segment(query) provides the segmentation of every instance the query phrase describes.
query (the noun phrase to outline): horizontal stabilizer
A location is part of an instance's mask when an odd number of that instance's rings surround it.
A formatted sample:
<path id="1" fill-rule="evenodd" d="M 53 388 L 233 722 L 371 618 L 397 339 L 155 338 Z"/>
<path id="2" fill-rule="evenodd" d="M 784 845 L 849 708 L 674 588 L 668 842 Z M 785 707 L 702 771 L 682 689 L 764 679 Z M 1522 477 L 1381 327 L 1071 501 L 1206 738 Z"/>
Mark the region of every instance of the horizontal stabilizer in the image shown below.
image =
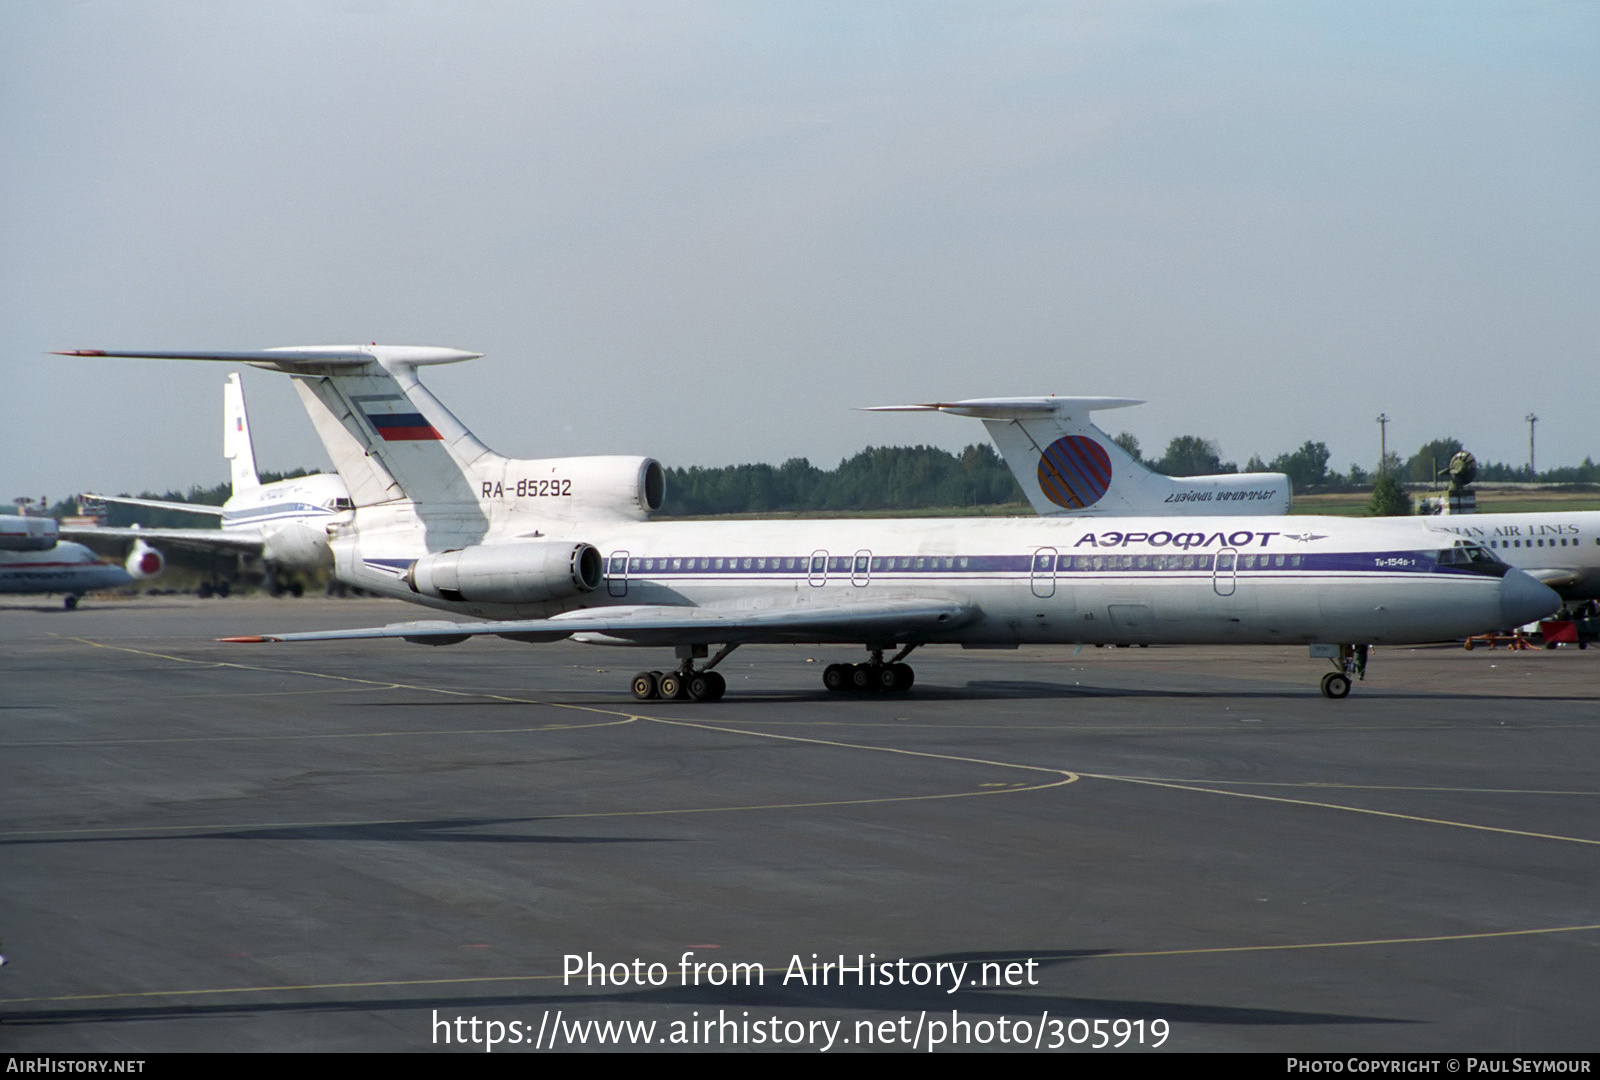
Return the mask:
<path id="1" fill-rule="evenodd" d="M 303 370 L 361 366 L 369 363 L 409 367 L 458 362 L 480 357 L 482 353 L 432 346 L 392 346 L 372 345 L 282 347 L 253 351 L 192 351 L 110 350 L 93 349 L 56 351 L 56 355 L 83 357 L 109 357 L 217 361 L 250 364 L 292 373 Z"/>
<path id="2" fill-rule="evenodd" d="M 959 401 L 866 407 L 860 411 L 899 412 L 934 411 L 983 419 L 1006 420 L 1057 416 L 1128 407 L 1143 404 L 1142 400 L 1110 397 L 1013 397 L 968 399 Z"/>

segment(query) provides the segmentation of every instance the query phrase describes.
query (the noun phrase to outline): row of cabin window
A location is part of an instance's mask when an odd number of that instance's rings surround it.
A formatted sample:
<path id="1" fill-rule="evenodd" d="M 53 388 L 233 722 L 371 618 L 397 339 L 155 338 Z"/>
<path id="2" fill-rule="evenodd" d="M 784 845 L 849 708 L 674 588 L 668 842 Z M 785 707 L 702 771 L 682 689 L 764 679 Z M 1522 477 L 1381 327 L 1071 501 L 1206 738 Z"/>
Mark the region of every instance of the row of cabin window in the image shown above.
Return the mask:
<path id="1" fill-rule="evenodd" d="M 1530 547 L 1558 546 L 1558 538 L 1550 538 L 1547 546 L 1546 540 L 1541 538 L 1537 540 L 1530 539 L 1525 541 L 1519 539 L 1513 540 L 1489 540 L 1489 547 L 1493 548 Z M 1569 546 L 1569 540 L 1565 538 L 1559 538 L 1559 546 Z M 1571 538 L 1570 546 L 1579 546 L 1581 542 L 1579 538 Z M 1600 546 L 1600 535 L 1594 538 L 1595 545 Z"/>
<path id="2" fill-rule="evenodd" d="M 817 573 L 827 572 L 865 572 L 868 568 L 868 557 L 849 557 L 765 557 L 631 558 L 628 567 L 629 572 L 672 571 L 774 570 Z M 1214 556 L 1191 554 L 1124 555 L 1036 555 L 1031 563 L 1033 571 L 1173 570 L 1212 570 Z M 971 559 L 963 556 L 923 557 L 870 557 L 870 571 L 967 569 Z M 1297 568 L 1303 565 L 1302 555 L 1267 555 L 1243 554 L 1236 557 L 1238 569 Z M 621 571 L 619 559 L 613 560 L 612 573 Z"/>

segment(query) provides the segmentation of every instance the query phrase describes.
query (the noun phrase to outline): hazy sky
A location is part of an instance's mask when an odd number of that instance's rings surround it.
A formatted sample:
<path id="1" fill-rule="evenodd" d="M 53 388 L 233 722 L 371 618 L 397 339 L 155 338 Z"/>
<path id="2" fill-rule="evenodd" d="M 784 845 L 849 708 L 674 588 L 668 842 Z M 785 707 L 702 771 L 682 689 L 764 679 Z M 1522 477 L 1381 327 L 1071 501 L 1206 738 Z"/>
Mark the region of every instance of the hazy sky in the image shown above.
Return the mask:
<path id="1" fill-rule="evenodd" d="M 1099 418 L 1158 454 L 1174 434 L 1209 436 L 1236 462 L 1325 440 L 1337 468 L 1376 462 L 1380 410 L 1401 453 L 1451 433 L 1485 460 L 1527 461 L 1528 412 L 1537 412 L 1541 467 L 1600 453 L 1600 5 L 1590 2 L 1474 2 L 616 3 L 138 0 L 3 0 L 0 13 L 0 347 L 8 405 L 0 431 L 0 498 L 219 483 L 222 365 L 54 358 L 46 350 L 83 347 L 238 348 L 373 341 L 467 347 L 485 358 L 429 372 L 430 386 L 493 448 L 516 456 L 647 452 L 674 466 L 808 457 L 823 468 L 869 444 L 980 442 L 981 425 L 954 417 L 862 414 L 855 406 L 945 398 L 1046 393 L 1136 396 L 1150 404 Z M 245 382 L 264 468 L 326 465 L 285 376 L 250 371 Z"/>

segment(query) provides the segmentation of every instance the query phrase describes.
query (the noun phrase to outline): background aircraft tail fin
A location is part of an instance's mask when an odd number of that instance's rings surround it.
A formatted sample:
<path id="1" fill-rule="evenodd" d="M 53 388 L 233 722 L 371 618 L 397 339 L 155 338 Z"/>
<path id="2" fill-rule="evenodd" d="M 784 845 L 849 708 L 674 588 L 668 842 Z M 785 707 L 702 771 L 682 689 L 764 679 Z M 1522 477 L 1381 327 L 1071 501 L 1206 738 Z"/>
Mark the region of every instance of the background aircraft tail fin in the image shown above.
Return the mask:
<path id="1" fill-rule="evenodd" d="M 1177 478 L 1157 474 L 1132 456 L 1090 421 L 1091 412 L 1142 404 L 1136 399 L 1097 397 L 1022 397 L 994 398 L 875 407 L 866 411 L 933 411 L 980 418 L 1034 510 L 1042 516 L 1077 514 L 1281 514 L 1289 511 L 1292 490 L 1287 477 L 1279 473 L 1230 474 Z"/>
<path id="2" fill-rule="evenodd" d="M 254 456 L 240 374 L 235 372 L 229 374 L 224 386 L 224 434 L 223 441 L 224 457 L 231 462 L 232 493 L 236 495 L 260 486 Z"/>

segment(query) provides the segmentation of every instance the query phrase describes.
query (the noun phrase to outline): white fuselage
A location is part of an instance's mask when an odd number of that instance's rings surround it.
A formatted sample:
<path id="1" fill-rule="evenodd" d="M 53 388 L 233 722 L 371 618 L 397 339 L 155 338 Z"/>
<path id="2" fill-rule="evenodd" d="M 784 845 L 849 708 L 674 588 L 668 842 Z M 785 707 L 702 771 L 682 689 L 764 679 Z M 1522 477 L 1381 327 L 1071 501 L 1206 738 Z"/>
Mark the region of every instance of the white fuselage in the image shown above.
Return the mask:
<path id="1" fill-rule="evenodd" d="M 327 541 L 327 525 L 349 519 L 349 502 L 343 482 L 335 474 L 315 474 L 245 489 L 223 504 L 220 525 L 222 531 L 259 537 L 262 544 L 261 558 L 269 564 L 298 569 L 328 568 L 333 564 Z"/>
<path id="2" fill-rule="evenodd" d="M 579 608 L 645 605 L 692 606 L 746 613 L 768 607 L 833 609 L 856 600 L 945 598 L 977 608 L 979 615 L 931 639 L 978 645 L 1061 642 L 1271 643 L 1432 641 L 1480 632 L 1538 617 L 1554 607 L 1552 594 L 1520 573 L 1438 565 L 1438 547 L 1450 545 L 1418 519 L 1370 521 L 1331 518 L 877 519 L 706 522 L 593 522 L 553 527 L 548 537 L 592 543 L 604 557 L 601 587 L 574 599 L 534 604 L 465 603 L 418 596 L 402 578 L 412 561 L 432 551 L 507 540 L 434 533 L 423 550 L 416 518 L 404 506 L 363 508 L 332 545 L 340 578 L 372 591 L 445 610 L 490 619 L 540 618 Z"/>

